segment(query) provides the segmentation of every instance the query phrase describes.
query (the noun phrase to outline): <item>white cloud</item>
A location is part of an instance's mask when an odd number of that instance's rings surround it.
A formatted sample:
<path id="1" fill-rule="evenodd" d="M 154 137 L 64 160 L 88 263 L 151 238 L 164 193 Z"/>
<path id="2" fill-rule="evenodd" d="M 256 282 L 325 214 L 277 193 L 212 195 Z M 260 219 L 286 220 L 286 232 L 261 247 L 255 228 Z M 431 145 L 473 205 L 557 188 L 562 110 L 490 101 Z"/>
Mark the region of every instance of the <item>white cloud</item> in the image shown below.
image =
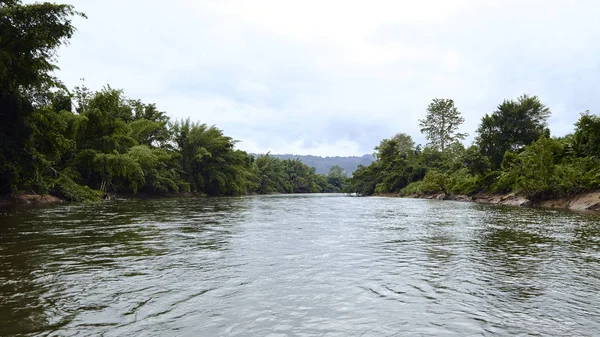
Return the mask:
<path id="1" fill-rule="evenodd" d="M 128 96 L 155 103 L 175 118 L 190 117 L 194 120 L 216 125 L 241 142 L 238 146 L 246 150 L 333 155 L 370 153 L 382 138 L 401 132 L 409 133 L 419 142 L 425 142 L 418 129 L 418 121 L 433 97 L 453 98 L 467 120 L 462 130 L 473 134 L 482 116 L 493 111 L 503 99 L 514 98 L 523 93 L 537 94 L 554 111 L 549 125 L 554 134 L 561 135 L 571 131 L 580 111 L 587 109 L 598 113 L 599 101 L 596 91 L 599 79 L 600 26 L 596 25 L 597 2 L 585 0 L 575 2 L 534 0 L 525 2 L 514 0 L 487 2 L 475 0 L 450 1 L 442 0 L 416 1 L 298 1 L 252 0 L 157 1 L 73 0 L 75 8 L 86 13 L 90 19 L 74 21 L 78 31 L 68 46 L 59 52 L 60 76 L 68 86 L 78 85 L 81 77 L 85 78 L 87 86 L 97 90 L 105 84 L 124 89 Z"/>

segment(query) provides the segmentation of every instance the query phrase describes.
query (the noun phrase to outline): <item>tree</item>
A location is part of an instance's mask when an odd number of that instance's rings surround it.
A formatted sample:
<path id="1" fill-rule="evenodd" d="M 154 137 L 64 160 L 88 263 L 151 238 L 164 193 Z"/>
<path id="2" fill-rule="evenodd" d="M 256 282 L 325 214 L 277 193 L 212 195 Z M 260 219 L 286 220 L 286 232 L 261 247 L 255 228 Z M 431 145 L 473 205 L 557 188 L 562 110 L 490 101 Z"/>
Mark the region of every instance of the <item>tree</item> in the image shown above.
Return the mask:
<path id="1" fill-rule="evenodd" d="M 549 136 L 546 120 L 550 115 L 550 110 L 541 102 L 537 96 L 522 95 L 516 100 L 506 100 L 490 115 L 486 114 L 483 118 L 477 130 L 478 135 L 476 141 L 483 154 L 489 157 L 495 169 L 500 168 L 505 151 L 519 151 L 524 147 L 532 143 L 538 139 L 543 135 Z"/>
<path id="2" fill-rule="evenodd" d="M 0 121 L 0 168 L 3 173 L 0 179 L 0 193 L 13 192 L 26 185 L 32 187 L 35 176 L 45 169 L 45 165 L 32 152 L 31 130 L 28 124 L 28 119 L 34 112 L 35 106 L 40 104 L 49 88 L 60 86 L 59 81 L 51 74 L 57 67 L 54 63 L 55 50 L 67 41 L 75 31 L 71 19 L 75 15 L 84 15 L 75 11 L 72 6 L 48 3 L 39 3 L 23 5 L 17 0 L 0 0 Z"/>
<path id="3" fill-rule="evenodd" d="M 455 106 L 453 99 L 439 99 L 435 98 L 429 105 L 427 109 L 427 114 L 425 119 L 419 120 L 420 130 L 427 138 L 432 146 L 439 148 L 443 151 L 449 143 L 455 142 L 463 139 L 468 135 L 464 133 L 458 133 L 458 127 L 464 122 L 464 118 Z"/>
<path id="4" fill-rule="evenodd" d="M 489 158 L 483 155 L 481 151 L 477 145 L 471 145 L 466 151 L 463 157 L 463 164 L 469 171 L 470 175 L 485 175 L 488 171 L 491 165 Z"/>
<path id="5" fill-rule="evenodd" d="M 274 193 L 272 192 L 286 193 L 290 192 L 286 179 L 287 176 L 283 170 L 282 160 L 272 156 L 268 153 L 265 155 L 258 155 L 254 161 L 254 170 L 257 177 L 257 192 L 261 194 Z"/>
<path id="6" fill-rule="evenodd" d="M 555 163 L 556 159 L 563 150 L 562 144 L 558 141 L 543 136 L 527 147 L 524 151 L 519 154 L 517 166 L 521 171 L 517 180 L 517 187 L 522 193 L 531 198 L 543 198 L 545 194 L 551 193 L 553 186 Z"/>
<path id="7" fill-rule="evenodd" d="M 381 181 L 379 177 L 379 165 L 379 161 L 375 161 L 368 166 L 359 165 L 353 174 L 352 178 L 351 178 L 347 187 L 344 191 L 348 193 L 355 193 L 366 196 L 372 195 L 375 191 L 377 184 Z"/>
<path id="8" fill-rule="evenodd" d="M 403 133 L 399 133 L 390 139 L 383 139 L 375 149 L 374 156 L 378 159 L 370 165 L 359 172 L 355 172 L 348 185 L 351 192 L 367 195 L 374 193 L 390 193 L 397 192 L 412 182 L 416 180 L 422 179 L 425 173 L 418 158 L 419 149 L 415 147 L 411 137 Z M 362 182 L 359 180 L 366 180 Z"/>
<path id="9" fill-rule="evenodd" d="M 375 151 L 373 155 L 378 160 L 391 161 L 402 156 L 406 157 L 414 153 L 415 147 L 414 141 L 413 141 L 411 136 L 404 133 L 398 133 L 393 137 L 389 139 L 383 139 L 378 146 L 374 148 Z"/>
<path id="10" fill-rule="evenodd" d="M 320 183 L 319 179 L 315 172 L 315 168 L 305 165 L 299 158 L 293 159 L 295 160 L 290 159 L 283 161 L 283 166 L 288 178 L 288 184 L 290 185 L 292 193 L 317 193 L 322 192 L 322 188 L 319 183 Z M 326 185 L 326 178 L 325 183 Z"/>
<path id="11" fill-rule="evenodd" d="M 331 192 L 336 193 L 341 192 L 348 178 L 344 171 L 341 167 L 337 165 L 333 165 L 330 169 L 327 176 L 327 185 L 326 192 Z"/>
<path id="12" fill-rule="evenodd" d="M 180 154 L 180 164 L 183 171 L 183 178 L 190 183 L 194 191 L 201 192 L 211 195 L 228 195 L 245 194 L 255 188 L 254 184 L 257 180 L 252 169 L 252 157 L 245 152 L 233 149 L 236 141 L 229 137 L 224 135 L 222 131 L 214 126 L 192 122 L 188 119 L 174 124 L 173 129 L 177 150 Z"/>
<path id="13" fill-rule="evenodd" d="M 580 118 L 575 125 L 576 126 L 576 130 L 573 136 L 573 147 L 576 155 L 583 157 L 586 156 L 600 158 L 600 117 L 589 113 L 589 110 L 584 113 L 582 113 Z"/>
<path id="14" fill-rule="evenodd" d="M 399 154 L 402 155 L 406 155 L 412 152 L 415 148 L 415 144 L 410 135 L 403 133 L 399 133 L 397 134 L 391 139 L 397 142 L 397 149 Z"/>

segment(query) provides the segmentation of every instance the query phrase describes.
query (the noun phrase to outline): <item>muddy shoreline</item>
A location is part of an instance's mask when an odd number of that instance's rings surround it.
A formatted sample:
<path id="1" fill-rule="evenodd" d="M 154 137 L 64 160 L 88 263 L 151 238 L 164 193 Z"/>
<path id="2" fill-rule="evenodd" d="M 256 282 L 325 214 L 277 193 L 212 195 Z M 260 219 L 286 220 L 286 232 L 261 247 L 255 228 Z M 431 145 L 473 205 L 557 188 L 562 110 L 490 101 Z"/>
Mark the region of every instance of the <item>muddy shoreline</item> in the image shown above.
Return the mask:
<path id="1" fill-rule="evenodd" d="M 0 206 L 25 205 L 34 205 L 55 204 L 65 202 L 64 200 L 54 196 L 50 195 L 26 194 L 20 194 L 16 195 L 4 196 L 0 197 Z"/>

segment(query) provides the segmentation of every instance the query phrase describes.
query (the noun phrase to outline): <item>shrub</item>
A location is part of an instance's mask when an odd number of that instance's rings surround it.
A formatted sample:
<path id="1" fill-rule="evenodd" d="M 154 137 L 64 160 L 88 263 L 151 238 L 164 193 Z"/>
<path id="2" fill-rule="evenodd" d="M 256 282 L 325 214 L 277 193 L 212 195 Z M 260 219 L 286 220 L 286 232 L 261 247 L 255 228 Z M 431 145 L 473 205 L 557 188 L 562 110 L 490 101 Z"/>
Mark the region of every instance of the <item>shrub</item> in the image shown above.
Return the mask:
<path id="1" fill-rule="evenodd" d="M 60 176 L 56 181 L 52 190 L 52 194 L 57 196 L 65 200 L 69 201 L 82 202 L 97 201 L 102 199 L 102 194 L 100 191 L 94 190 L 89 187 L 84 185 L 80 185 L 76 183 L 72 180 L 65 176 Z"/>

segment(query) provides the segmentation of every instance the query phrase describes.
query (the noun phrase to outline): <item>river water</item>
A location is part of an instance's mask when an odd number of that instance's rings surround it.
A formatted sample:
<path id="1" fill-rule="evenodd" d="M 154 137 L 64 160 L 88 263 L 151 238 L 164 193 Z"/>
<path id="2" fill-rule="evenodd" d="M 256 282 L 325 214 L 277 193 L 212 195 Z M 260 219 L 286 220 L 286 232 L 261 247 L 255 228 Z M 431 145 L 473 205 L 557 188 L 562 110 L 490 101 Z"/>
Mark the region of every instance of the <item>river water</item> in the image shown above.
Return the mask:
<path id="1" fill-rule="evenodd" d="M 195 198 L 117 201 L 80 205 L 61 205 L 47 208 L 4 210 L 0 214 L 0 335 L 47 336 L 436 336 L 505 335 L 600 335 L 600 216 L 557 211 L 442 201 L 390 198 L 360 198 L 337 195 L 278 195 L 231 198 Z"/>

